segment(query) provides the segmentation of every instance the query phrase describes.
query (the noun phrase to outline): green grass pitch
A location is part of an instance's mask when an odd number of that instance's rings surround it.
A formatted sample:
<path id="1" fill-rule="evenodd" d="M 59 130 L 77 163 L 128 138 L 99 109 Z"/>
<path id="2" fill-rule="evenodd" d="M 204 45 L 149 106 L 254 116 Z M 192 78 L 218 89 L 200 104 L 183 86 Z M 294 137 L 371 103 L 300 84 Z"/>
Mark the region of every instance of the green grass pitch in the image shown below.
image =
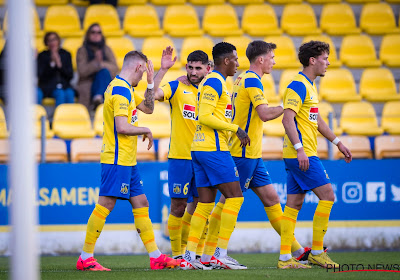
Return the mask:
<path id="1" fill-rule="evenodd" d="M 41 279 L 53 279 L 57 280 L 70 279 L 76 280 L 83 279 L 107 280 L 112 279 L 158 279 L 162 280 L 169 279 L 188 279 L 192 280 L 203 279 L 212 279 L 221 280 L 225 279 L 234 280 L 244 279 L 248 280 L 257 279 L 333 279 L 400 279 L 400 273 L 390 272 L 357 272 L 335 273 L 328 272 L 324 269 L 317 267 L 306 270 L 279 270 L 275 268 L 277 263 L 278 253 L 269 254 L 232 254 L 231 256 L 235 258 L 240 262 L 248 266 L 248 270 L 240 270 L 185 271 L 177 270 L 165 270 L 151 271 L 149 268 L 149 261 L 148 257 L 144 255 L 112 256 L 96 256 L 99 262 L 103 265 L 112 269 L 111 272 L 88 272 L 76 271 L 75 267 L 76 261 L 78 256 L 73 256 L 41 257 Z M 400 264 L 400 251 L 395 252 L 335 252 L 329 253 L 332 259 L 342 264 L 363 264 L 366 266 L 369 264 Z M 0 260 L 0 279 L 8 279 L 9 275 L 8 258 L 2 257 Z M 23 263 L 20 268 L 23 269 Z"/>

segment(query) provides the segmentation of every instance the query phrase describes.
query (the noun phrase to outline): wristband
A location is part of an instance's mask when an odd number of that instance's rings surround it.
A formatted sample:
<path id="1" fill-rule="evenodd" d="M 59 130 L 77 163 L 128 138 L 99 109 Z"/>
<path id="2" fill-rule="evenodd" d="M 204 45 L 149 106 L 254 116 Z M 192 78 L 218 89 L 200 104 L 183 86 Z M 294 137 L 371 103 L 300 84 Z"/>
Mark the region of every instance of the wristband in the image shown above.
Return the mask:
<path id="1" fill-rule="evenodd" d="M 278 106 L 282 107 L 283 110 L 284 108 L 283 102 Z"/>
<path id="2" fill-rule="evenodd" d="M 340 140 L 337 136 L 333 141 L 332 139 L 332 143 L 337 146 L 337 145 L 340 141 Z"/>
<path id="3" fill-rule="evenodd" d="M 303 146 L 300 142 L 294 145 L 295 150 L 297 150 L 303 147 Z"/>
<path id="4" fill-rule="evenodd" d="M 147 89 L 153 89 L 154 87 L 154 82 L 150 84 L 147 84 Z"/>

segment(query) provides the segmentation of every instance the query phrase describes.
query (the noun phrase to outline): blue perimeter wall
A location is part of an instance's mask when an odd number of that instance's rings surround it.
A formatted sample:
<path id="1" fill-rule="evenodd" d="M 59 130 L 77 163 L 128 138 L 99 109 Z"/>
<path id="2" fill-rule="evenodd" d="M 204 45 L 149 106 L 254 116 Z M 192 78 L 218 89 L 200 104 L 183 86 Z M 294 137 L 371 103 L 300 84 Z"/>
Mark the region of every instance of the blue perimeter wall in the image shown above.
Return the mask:
<path id="1" fill-rule="evenodd" d="M 330 177 L 335 192 L 336 200 L 330 219 L 339 221 L 360 220 L 400 220 L 400 159 L 387 160 L 355 160 L 348 165 L 343 161 L 322 161 Z M 39 173 L 39 183 L 37 201 L 39 208 L 39 217 L 40 225 L 63 225 L 86 224 L 96 202 L 100 181 L 100 163 L 81 163 L 75 164 L 69 163 L 67 164 L 42 164 L 38 165 Z M 168 179 L 167 169 L 168 163 L 164 162 L 145 162 L 138 165 L 150 205 L 150 217 L 154 223 L 161 223 L 163 206 L 165 219 L 165 205 L 169 206 L 168 188 L 166 183 Z M 237 221 L 245 222 L 266 221 L 267 217 L 262 204 L 254 193 L 249 190 L 244 194 L 245 200 Z M 0 226 L 8 225 L 9 221 L 8 212 L 8 206 L 11 202 L 12 196 L 7 186 L 7 165 L 0 165 Z M 283 204 L 286 202 L 286 174 L 283 161 L 269 161 L 265 163 Z M 129 201 L 118 201 L 116 206 L 108 218 L 106 223 L 133 223 L 133 217 Z M 298 221 L 311 221 L 318 201 L 313 193 L 307 193 L 302 210 L 299 214 Z M 21 177 L 25 173 L 21 169 Z"/>

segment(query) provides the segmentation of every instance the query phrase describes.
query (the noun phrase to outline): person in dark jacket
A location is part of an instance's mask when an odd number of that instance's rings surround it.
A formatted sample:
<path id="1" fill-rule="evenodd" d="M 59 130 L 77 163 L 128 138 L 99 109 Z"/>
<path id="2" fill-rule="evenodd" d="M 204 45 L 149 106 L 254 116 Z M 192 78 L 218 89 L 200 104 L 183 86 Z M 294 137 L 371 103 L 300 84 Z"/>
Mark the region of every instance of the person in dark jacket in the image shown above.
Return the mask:
<path id="1" fill-rule="evenodd" d="M 38 86 L 43 93 L 43 97 L 54 97 L 56 102 L 56 106 L 65 103 L 74 103 L 74 97 L 75 93 L 70 84 L 73 74 L 72 62 L 70 53 L 60 47 L 60 36 L 55 32 L 49 32 L 45 34 L 44 43 L 48 49 L 42 52 L 38 55 L 37 62 Z"/>

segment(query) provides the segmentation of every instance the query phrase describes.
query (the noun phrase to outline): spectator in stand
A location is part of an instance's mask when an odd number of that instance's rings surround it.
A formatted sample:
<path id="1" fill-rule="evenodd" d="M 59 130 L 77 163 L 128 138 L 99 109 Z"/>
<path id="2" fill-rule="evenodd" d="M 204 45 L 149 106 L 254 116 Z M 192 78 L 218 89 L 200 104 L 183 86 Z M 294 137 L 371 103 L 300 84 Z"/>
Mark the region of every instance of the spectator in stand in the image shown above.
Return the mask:
<path id="1" fill-rule="evenodd" d="M 60 47 L 60 36 L 55 32 L 47 32 L 44 37 L 44 43 L 47 48 L 48 49 L 38 54 L 37 60 L 38 87 L 42 91 L 43 97 L 54 97 L 56 106 L 65 103 L 74 103 L 74 99 L 75 93 L 70 84 L 73 74 L 72 62 L 70 53 Z M 38 99 L 42 99 L 39 94 Z M 38 100 L 39 105 L 42 100 Z"/>
<path id="2" fill-rule="evenodd" d="M 85 36 L 83 46 L 78 49 L 77 54 L 77 68 L 79 76 L 79 80 L 77 85 L 77 89 L 79 94 L 79 103 L 84 104 L 89 110 L 91 102 L 92 102 L 95 108 L 104 101 L 104 93 L 108 85 L 117 74 L 118 68 L 113 52 L 106 44 L 104 34 L 103 36 L 100 24 L 94 23 L 88 29 Z"/>

